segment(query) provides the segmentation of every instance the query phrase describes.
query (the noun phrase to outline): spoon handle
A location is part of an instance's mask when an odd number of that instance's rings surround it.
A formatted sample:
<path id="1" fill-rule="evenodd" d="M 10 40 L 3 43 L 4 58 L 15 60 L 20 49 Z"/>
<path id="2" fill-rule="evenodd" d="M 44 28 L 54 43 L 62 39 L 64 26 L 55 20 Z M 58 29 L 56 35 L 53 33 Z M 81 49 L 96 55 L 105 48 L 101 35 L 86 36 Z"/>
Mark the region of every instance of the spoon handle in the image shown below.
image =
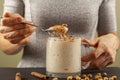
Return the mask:
<path id="1" fill-rule="evenodd" d="M 23 24 L 25 24 L 37 27 L 39 26 L 29 23 L 25 22 L 20 23 Z M 46 32 L 46 30 L 42 28 L 40 28 L 40 30 Z"/>
<path id="2" fill-rule="evenodd" d="M 38 27 L 38 26 L 30 23 L 24 22 L 19 23 L 22 24 L 27 24 L 33 26 Z M 45 29 L 41 28 L 41 31 L 47 32 Z M 0 19 L 4 17 L 0 16 Z"/>

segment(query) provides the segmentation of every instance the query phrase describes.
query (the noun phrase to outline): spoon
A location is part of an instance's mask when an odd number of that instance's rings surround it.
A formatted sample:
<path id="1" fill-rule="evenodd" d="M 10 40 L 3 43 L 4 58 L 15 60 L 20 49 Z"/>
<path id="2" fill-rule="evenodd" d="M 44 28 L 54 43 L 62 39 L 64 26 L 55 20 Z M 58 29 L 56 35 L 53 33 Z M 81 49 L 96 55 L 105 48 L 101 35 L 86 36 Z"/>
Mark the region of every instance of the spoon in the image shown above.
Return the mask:
<path id="1" fill-rule="evenodd" d="M 33 26 L 38 27 L 38 26 L 30 23 L 24 22 L 19 23 L 21 24 L 25 24 Z M 40 30 L 46 32 L 53 32 L 53 30 L 50 30 L 41 28 Z M 4 17 L 0 16 L 0 19 Z"/>

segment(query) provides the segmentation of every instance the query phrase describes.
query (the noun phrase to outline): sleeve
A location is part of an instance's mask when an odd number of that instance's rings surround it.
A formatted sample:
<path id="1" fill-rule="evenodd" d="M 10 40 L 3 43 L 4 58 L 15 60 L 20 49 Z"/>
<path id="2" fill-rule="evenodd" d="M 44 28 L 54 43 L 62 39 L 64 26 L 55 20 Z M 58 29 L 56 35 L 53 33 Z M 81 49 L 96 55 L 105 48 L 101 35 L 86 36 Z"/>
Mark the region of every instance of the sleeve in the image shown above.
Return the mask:
<path id="1" fill-rule="evenodd" d="M 24 16 L 24 5 L 23 0 L 4 0 L 4 11 L 3 12 L 17 13 L 21 15 L 22 16 Z"/>
<path id="2" fill-rule="evenodd" d="M 113 0 L 103 0 L 103 1 L 99 9 L 99 17 L 97 31 L 98 29 L 98 35 L 106 34 L 112 32 L 116 32 L 117 30 L 116 18 L 116 14 L 115 7 L 116 7 L 115 2 L 117 1 Z"/>

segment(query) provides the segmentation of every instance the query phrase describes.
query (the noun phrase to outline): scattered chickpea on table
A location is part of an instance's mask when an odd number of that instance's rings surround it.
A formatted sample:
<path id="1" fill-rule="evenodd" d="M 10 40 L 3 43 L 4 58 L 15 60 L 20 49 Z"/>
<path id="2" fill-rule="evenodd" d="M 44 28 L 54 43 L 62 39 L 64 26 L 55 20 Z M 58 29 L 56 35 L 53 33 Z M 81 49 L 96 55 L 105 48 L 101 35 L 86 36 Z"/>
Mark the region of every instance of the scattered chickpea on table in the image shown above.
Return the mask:
<path id="1" fill-rule="evenodd" d="M 98 73 L 94 75 L 90 74 L 82 74 L 81 76 L 77 75 L 73 76 L 69 76 L 65 79 L 68 80 L 117 80 L 117 76 L 115 75 L 108 77 L 107 78 L 108 74 L 105 72 L 101 73 Z M 38 72 L 31 72 L 31 75 L 41 79 L 47 80 L 47 76 Z M 20 72 L 17 72 L 15 76 L 15 80 L 22 80 L 22 77 Z M 51 79 L 53 80 L 59 80 L 59 78 L 55 77 L 53 78 Z"/>

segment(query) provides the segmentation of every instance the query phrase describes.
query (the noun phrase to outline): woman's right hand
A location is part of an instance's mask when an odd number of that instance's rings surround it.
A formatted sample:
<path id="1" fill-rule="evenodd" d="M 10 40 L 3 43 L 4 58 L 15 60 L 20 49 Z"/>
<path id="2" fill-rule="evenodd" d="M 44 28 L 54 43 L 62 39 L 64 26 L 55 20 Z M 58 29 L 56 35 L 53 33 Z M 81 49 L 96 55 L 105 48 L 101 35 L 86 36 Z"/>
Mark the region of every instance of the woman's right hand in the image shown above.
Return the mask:
<path id="1" fill-rule="evenodd" d="M 25 24 L 20 24 L 23 22 L 31 23 L 32 24 L 31 22 L 26 21 L 23 17 L 18 14 L 15 14 L 6 12 L 3 16 L 3 18 L 1 20 L 2 27 L 0 27 L 0 32 L 6 40 L 8 40 L 10 43 L 15 44 L 19 44 L 24 45 L 28 43 L 30 39 L 29 39 L 31 34 L 35 31 L 36 27 Z"/>

